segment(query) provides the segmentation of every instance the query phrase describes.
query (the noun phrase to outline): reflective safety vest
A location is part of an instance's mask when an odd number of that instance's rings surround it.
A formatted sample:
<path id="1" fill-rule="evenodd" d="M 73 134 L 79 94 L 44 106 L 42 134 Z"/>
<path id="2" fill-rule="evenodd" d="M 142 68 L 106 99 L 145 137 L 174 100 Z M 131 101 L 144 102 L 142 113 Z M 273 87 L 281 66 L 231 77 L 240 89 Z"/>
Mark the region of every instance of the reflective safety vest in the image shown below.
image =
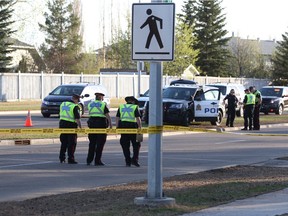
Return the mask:
<path id="1" fill-rule="evenodd" d="M 74 110 L 75 107 L 79 105 L 76 104 L 71 102 L 63 102 L 60 106 L 60 111 L 59 116 L 60 114 L 60 120 L 63 120 L 71 122 L 76 122 L 73 110 Z"/>
<path id="2" fill-rule="evenodd" d="M 254 94 L 256 98 L 255 99 L 255 103 L 257 104 L 259 100 L 260 99 L 256 96 L 259 95 L 260 95 L 261 98 L 261 92 L 257 90 L 254 92 Z"/>
<path id="3" fill-rule="evenodd" d="M 255 98 L 256 98 L 254 94 L 252 93 L 248 93 L 250 94 L 246 94 L 247 98 L 246 105 L 255 105 Z"/>
<path id="4" fill-rule="evenodd" d="M 105 106 L 106 104 L 104 102 L 97 100 L 90 102 L 88 105 L 89 116 L 92 117 L 106 117 L 104 113 Z"/>
<path id="5" fill-rule="evenodd" d="M 136 122 L 135 114 L 135 110 L 136 110 L 138 106 L 134 104 L 122 104 L 124 105 L 120 105 L 119 110 L 120 108 L 120 120 L 123 121 L 132 122 Z"/>

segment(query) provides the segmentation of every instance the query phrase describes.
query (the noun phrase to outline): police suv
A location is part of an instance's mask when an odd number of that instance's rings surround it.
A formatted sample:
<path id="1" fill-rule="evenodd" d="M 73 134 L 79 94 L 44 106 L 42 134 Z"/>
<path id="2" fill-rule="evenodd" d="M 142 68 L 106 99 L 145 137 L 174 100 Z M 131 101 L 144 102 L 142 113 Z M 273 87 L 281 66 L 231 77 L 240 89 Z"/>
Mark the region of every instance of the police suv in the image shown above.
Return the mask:
<path id="1" fill-rule="evenodd" d="M 186 126 L 189 126 L 192 121 L 198 122 L 199 121 L 210 121 L 212 125 L 220 125 L 222 121 L 225 114 L 225 105 L 223 104 L 223 100 L 221 100 L 221 93 L 219 88 L 206 86 L 190 85 L 179 85 L 177 86 L 170 86 L 165 89 L 163 93 L 163 122 L 171 124 L 178 124 Z M 148 106 L 146 106 L 145 119 L 148 120 L 147 116 L 149 112 Z"/>

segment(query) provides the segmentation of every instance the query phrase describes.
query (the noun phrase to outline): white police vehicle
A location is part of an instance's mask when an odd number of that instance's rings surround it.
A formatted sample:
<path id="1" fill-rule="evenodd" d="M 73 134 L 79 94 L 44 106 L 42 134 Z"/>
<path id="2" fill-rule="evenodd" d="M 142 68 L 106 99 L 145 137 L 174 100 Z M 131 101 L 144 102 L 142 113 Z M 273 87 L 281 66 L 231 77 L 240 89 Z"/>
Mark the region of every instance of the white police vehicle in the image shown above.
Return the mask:
<path id="1" fill-rule="evenodd" d="M 165 89 L 163 93 L 163 123 L 174 124 L 179 124 L 185 126 L 189 126 L 192 121 L 198 122 L 205 121 L 209 121 L 213 125 L 220 125 L 222 121 L 225 114 L 225 106 L 221 97 L 221 93 L 219 88 L 206 86 L 190 85 L 179 85 L 177 86 L 170 86 Z M 145 115 L 149 116 L 149 110 L 147 105 L 146 108 Z M 144 118 L 147 120 L 148 118 Z"/>
<path id="2" fill-rule="evenodd" d="M 220 88 L 221 96 L 222 101 L 225 97 L 227 95 L 230 93 L 231 89 L 234 89 L 235 93 L 236 98 L 237 96 L 238 101 L 236 109 L 236 116 L 241 117 L 239 116 L 243 116 L 244 112 L 243 107 L 243 102 L 245 95 L 245 91 L 244 93 L 245 88 L 244 85 L 236 83 L 212 83 L 207 85 L 208 86 Z M 228 102 L 226 99 L 225 104 L 226 110 L 227 112 L 228 106 Z"/>

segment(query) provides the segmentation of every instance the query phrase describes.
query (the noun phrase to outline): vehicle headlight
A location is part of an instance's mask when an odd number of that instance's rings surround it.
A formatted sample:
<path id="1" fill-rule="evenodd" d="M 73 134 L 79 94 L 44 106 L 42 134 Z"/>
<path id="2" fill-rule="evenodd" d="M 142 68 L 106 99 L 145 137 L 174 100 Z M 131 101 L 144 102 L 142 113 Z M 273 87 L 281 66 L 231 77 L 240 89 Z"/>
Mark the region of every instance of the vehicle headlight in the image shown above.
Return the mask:
<path id="1" fill-rule="evenodd" d="M 171 107 L 169 108 L 180 109 L 183 107 L 183 104 L 173 104 L 169 106 Z"/>
<path id="2" fill-rule="evenodd" d="M 46 105 L 49 105 L 49 102 L 44 100 L 41 102 Z"/>

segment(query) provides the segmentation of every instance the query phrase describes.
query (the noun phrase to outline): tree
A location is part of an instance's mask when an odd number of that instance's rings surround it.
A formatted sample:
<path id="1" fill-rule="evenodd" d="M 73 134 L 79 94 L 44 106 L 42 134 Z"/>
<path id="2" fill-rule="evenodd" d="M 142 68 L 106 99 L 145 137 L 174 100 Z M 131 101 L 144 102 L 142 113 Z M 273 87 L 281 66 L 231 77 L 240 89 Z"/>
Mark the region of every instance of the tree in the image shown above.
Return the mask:
<path id="1" fill-rule="evenodd" d="M 287 62 L 288 56 L 288 32 L 284 32 L 286 33 L 282 35 L 283 40 L 278 42 L 279 45 L 276 50 L 274 57 L 272 58 L 273 68 L 273 74 L 274 84 L 283 85 L 287 85 L 288 83 L 288 60 Z"/>
<path id="2" fill-rule="evenodd" d="M 228 75 L 238 77 L 249 77 L 266 78 L 270 76 L 268 67 L 265 65 L 263 57 L 262 58 L 259 42 L 260 41 L 256 40 L 242 39 L 238 37 L 232 37 L 229 43 L 229 48 L 231 55 L 228 61 L 229 72 Z"/>
<path id="3" fill-rule="evenodd" d="M 9 53 L 13 52 L 13 49 L 9 48 L 10 45 L 13 45 L 9 42 L 9 38 L 14 31 L 13 31 L 10 26 L 14 23 L 11 20 L 13 10 L 11 6 L 15 3 L 14 1 L 6 0 L 0 0 L 0 70 L 1 72 L 5 72 L 9 71 L 7 67 L 12 59 L 12 58 L 13 57 L 9 56 Z"/>
<path id="4" fill-rule="evenodd" d="M 130 16 L 127 15 L 126 19 L 128 24 L 127 29 L 127 30 L 123 32 L 120 28 L 116 31 L 116 33 L 112 39 L 112 42 L 107 53 L 108 63 L 110 63 L 110 67 L 113 68 L 136 68 L 136 64 L 131 61 L 131 54 L 132 50 L 131 43 L 131 20 Z"/>
<path id="5" fill-rule="evenodd" d="M 183 23 L 189 26 L 190 27 L 195 27 L 196 18 L 197 8 L 197 0 L 187 0 L 189 1 L 184 1 L 184 4 L 182 10 L 181 9 L 182 13 L 177 15 L 181 23 Z"/>
<path id="6" fill-rule="evenodd" d="M 184 23 L 180 23 L 177 27 L 176 29 L 175 50 L 174 54 L 175 56 L 174 61 L 169 62 L 165 62 L 163 65 L 164 69 L 164 74 L 171 75 L 181 76 L 183 72 L 190 64 L 195 65 L 195 61 L 197 60 L 198 50 L 194 50 L 191 46 L 195 42 L 195 38 L 192 33 L 193 29 L 188 26 L 188 25 Z"/>
<path id="7" fill-rule="evenodd" d="M 63 72 L 74 73 L 80 72 L 75 69 L 77 67 L 77 62 L 81 60 L 81 56 L 80 54 L 82 47 L 82 32 L 80 28 L 81 24 L 80 16 L 81 18 L 81 12 L 79 0 L 74 0 L 73 3 L 69 3 L 67 4 L 65 0 L 50 0 L 48 3 L 48 8 L 50 12 L 44 13 L 45 20 L 45 24 L 39 24 L 40 30 L 46 34 L 45 43 L 41 44 L 40 50 L 43 56 L 45 62 L 48 67 L 52 73 L 59 73 Z"/>
<path id="8" fill-rule="evenodd" d="M 221 15 L 222 9 L 220 6 L 221 0 L 197 0 L 193 1 L 189 0 L 184 6 L 186 9 L 191 8 L 196 11 L 196 18 L 191 23 L 195 23 L 195 27 L 194 34 L 196 38 L 195 44 L 192 45 L 195 50 L 199 50 L 198 60 L 196 61 L 196 65 L 200 68 L 202 75 L 216 76 L 225 75 L 228 73 L 224 70 L 227 68 L 227 59 L 229 56 L 229 52 L 227 49 L 227 43 L 230 39 L 227 37 L 225 37 L 228 32 L 223 29 L 225 25 L 225 17 L 222 13 Z M 188 15 L 184 17 L 187 19 L 191 19 L 191 17 L 188 13 Z M 186 24 L 187 22 L 190 20 L 186 20 Z"/>

